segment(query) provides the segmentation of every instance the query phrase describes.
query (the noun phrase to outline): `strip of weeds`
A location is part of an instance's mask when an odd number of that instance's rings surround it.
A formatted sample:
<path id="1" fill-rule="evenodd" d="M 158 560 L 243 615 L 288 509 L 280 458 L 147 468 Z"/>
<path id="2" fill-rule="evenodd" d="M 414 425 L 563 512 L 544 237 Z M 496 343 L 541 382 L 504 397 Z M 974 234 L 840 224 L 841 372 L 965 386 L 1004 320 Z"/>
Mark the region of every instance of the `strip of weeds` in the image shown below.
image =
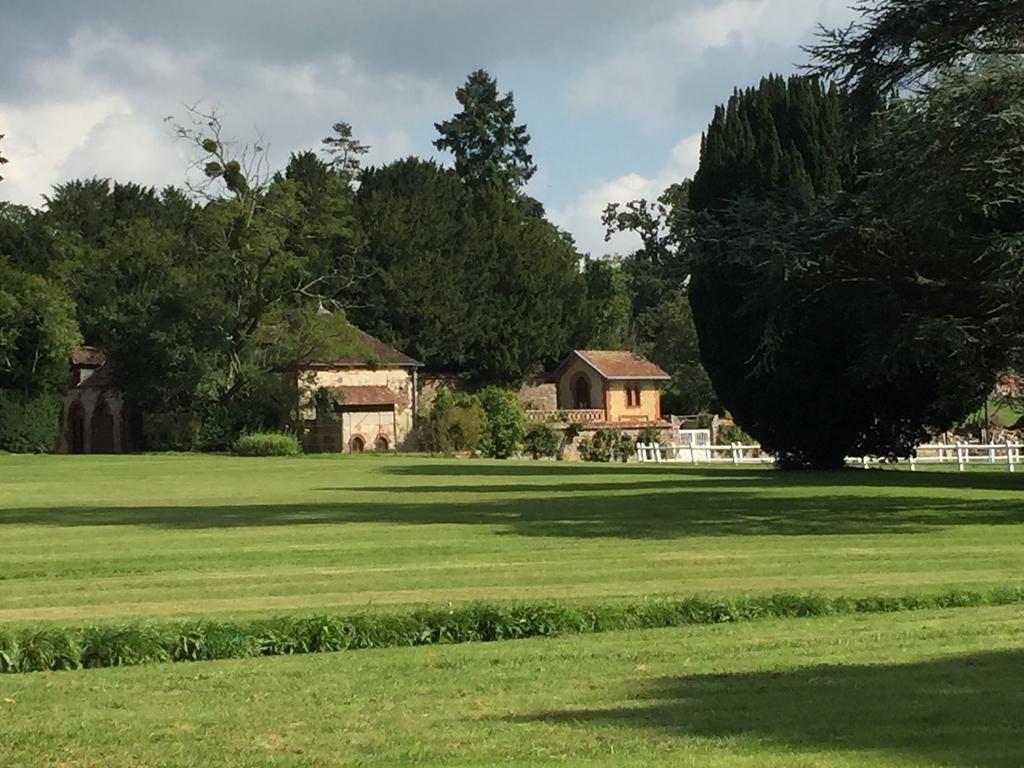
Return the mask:
<path id="1" fill-rule="evenodd" d="M 950 591 L 925 595 L 857 597 L 781 593 L 772 595 L 713 598 L 655 599 L 627 604 L 575 605 L 554 602 L 507 604 L 475 604 L 393 613 L 283 617 L 232 622 L 211 620 L 161 624 L 153 623 L 108 624 L 71 628 L 51 627 L 14 631 L 0 629 L 0 672 L 7 673 L 126 666 L 153 662 L 206 660 L 330 652 L 361 649 L 496 641 L 636 629 L 718 624 L 768 619 L 887 613 L 920 610 L 1024 604 L 1024 586 L 1006 586 L 984 591 Z"/>

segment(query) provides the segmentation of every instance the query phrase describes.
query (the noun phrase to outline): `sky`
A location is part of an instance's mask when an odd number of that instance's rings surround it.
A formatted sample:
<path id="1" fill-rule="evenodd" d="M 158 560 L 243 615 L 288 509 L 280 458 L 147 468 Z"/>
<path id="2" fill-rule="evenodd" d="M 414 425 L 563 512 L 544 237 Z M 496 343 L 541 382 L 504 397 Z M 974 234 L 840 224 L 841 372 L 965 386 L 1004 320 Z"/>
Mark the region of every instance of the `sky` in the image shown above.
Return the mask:
<path id="1" fill-rule="evenodd" d="M 819 24 L 835 28 L 853 19 L 848 0 L 447 0 L 180 0 L 158 3 L 117 0 L 4 0 L 0 37 L 0 144 L 7 159 L 0 198 L 39 207 L 52 186 L 70 179 L 96 176 L 157 186 L 185 182 L 189 148 L 174 140 L 168 116 L 183 122 L 188 104 L 216 108 L 224 118 L 227 134 L 241 142 L 263 139 L 274 167 L 282 167 L 291 152 L 315 148 L 336 121 L 350 122 L 357 138 L 373 147 L 365 163 L 380 164 L 412 154 L 450 164 L 451 158 L 433 148 L 434 124 L 459 111 L 453 92 L 473 69 L 484 68 L 497 78 L 499 89 L 514 92 L 519 121 L 527 123 L 538 172 L 526 190 L 545 204 L 550 219 L 573 234 L 581 250 L 595 256 L 631 250 L 635 242 L 626 234 L 605 242 L 599 216 L 607 203 L 657 196 L 664 187 L 692 175 L 698 164 L 700 139 L 716 105 L 769 72 L 792 73 L 806 60 L 799 46 L 812 41 Z"/>

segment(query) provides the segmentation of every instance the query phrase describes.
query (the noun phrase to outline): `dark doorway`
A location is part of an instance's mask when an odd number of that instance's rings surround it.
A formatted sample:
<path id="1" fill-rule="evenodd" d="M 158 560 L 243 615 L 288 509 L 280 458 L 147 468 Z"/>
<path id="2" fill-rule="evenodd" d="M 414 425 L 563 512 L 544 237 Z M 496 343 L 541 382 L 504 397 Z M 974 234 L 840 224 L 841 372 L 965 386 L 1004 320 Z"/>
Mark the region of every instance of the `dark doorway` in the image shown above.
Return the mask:
<path id="1" fill-rule="evenodd" d="M 104 400 L 100 400 L 94 409 L 91 421 L 91 453 L 103 454 L 115 452 L 114 423 L 114 418 L 108 403 Z"/>
<path id="2" fill-rule="evenodd" d="M 588 379 L 584 375 L 580 375 L 574 380 L 573 387 L 574 409 L 588 409 L 592 408 L 591 401 L 590 384 Z"/>
<path id="3" fill-rule="evenodd" d="M 375 451 L 380 452 L 385 452 L 389 450 L 389 442 L 387 437 L 383 434 L 378 436 L 375 442 L 374 447 Z"/>
<path id="4" fill-rule="evenodd" d="M 351 453 L 362 453 L 365 449 L 365 442 L 363 438 L 359 435 L 351 437 L 349 445 Z"/>
<path id="5" fill-rule="evenodd" d="M 84 418 L 83 409 L 77 401 L 72 403 L 67 412 L 66 423 L 67 451 L 71 454 L 81 454 L 85 452 L 84 439 Z"/>

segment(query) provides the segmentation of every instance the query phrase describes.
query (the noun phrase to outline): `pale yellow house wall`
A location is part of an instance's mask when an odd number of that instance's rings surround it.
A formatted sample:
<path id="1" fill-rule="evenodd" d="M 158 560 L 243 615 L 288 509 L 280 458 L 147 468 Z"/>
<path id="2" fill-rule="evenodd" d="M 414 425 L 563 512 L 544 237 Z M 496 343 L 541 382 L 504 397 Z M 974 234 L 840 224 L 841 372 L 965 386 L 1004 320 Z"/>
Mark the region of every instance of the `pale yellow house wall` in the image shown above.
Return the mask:
<path id="1" fill-rule="evenodd" d="M 402 449 L 414 449 L 414 397 L 412 372 L 406 368 L 345 368 L 323 369 L 301 369 L 297 375 L 299 418 L 303 420 L 312 420 L 316 416 L 313 401 L 316 391 L 321 388 L 332 388 L 342 386 L 383 386 L 395 393 L 400 402 L 395 407 L 394 433 L 395 438 L 393 446 Z"/>
<path id="2" fill-rule="evenodd" d="M 589 365 L 578 359 L 573 359 L 560 371 L 557 386 L 557 394 L 558 408 L 562 410 L 570 410 L 575 408 L 575 403 L 573 389 L 574 383 L 579 375 L 585 376 L 590 383 L 591 403 L 591 408 L 604 410 L 605 404 L 604 380 Z"/>
<path id="3" fill-rule="evenodd" d="M 634 382 L 616 380 L 608 383 L 609 391 L 609 421 L 619 422 L 655 421 L 661 419 L 660 406 L 660 392 L 656 383 L 648 381 Z M 640 392 L 640 406 L 628 406 L 627 388 L 638 388 Z"/>

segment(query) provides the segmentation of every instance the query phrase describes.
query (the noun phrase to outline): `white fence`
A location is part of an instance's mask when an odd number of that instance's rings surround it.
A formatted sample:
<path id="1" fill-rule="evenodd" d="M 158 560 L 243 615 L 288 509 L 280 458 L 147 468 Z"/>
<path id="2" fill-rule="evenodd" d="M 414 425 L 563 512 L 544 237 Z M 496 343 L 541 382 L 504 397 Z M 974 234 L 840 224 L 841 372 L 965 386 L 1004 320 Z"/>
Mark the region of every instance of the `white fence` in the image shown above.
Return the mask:
<path id="1" fill-rule="evenodd" d="M 742 445 L 738 443 L 727 446 L 688 444 L 690 445 L 673 445 L 641 444 L 637 443 L 637 459 L 643 463 L 674 463 L 707 464 L 727 463 L 732 464 L 751 464 L 774 463 L 774 457 L 763 452 L 760 445 Z"/>
<path id="2" fill-rule="evenodd" d="M 737 443 L 729 445 L 675 445 L 641 444 L 636 445 L 636 458 L 642 463 L 729 464 L 766 464 L 774 462 L 774 456 L 763 451 L 760 445 L 744 445 Z M 912 472 L 919 465 L 932 465 L 947 464 L 956 465 L 959 471 L 965 471 L 968 466 L 985 464 L 1003 466 L 1013 473 L 1021 463 L 1024 444 L 1006 442 L 1002 444 L 931 444 L 919 446 L 915 457 L 899 463 L 907 464 Z M 849 457 L 846 463 L 865 468 L 882 465 L 883 461 L 873 457 Z"/>

